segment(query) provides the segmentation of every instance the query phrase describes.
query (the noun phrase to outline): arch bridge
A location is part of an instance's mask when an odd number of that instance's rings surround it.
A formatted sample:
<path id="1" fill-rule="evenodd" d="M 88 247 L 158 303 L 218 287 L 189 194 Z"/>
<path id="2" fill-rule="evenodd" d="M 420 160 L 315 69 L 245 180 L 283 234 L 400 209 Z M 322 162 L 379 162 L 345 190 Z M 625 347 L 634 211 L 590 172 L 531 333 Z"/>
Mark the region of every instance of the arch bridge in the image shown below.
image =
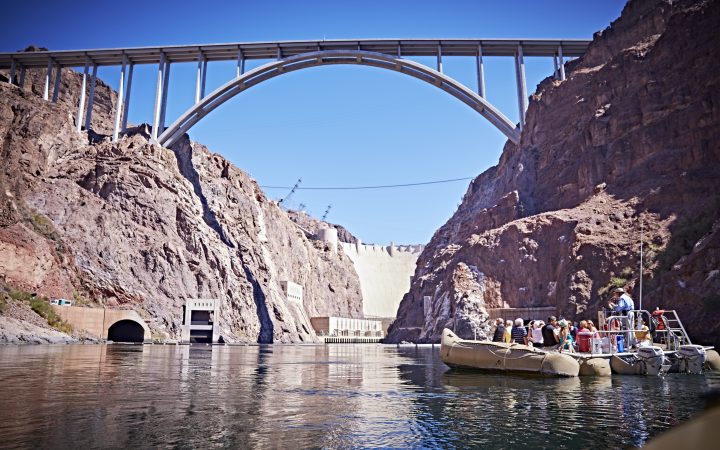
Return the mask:
<path id="1" fill-rule="evenodd" d="M 134 66 L 138 64 L 156 64 L 158 68 L 152 122 L 152 139 L 163 146 L 170 146 L 201 119 L 225 102 L 253 86 L 282 74 L 310 67 L 343 64 L 355 64 L 396 71 L 424 81 L 446 92 L 471 107 L 515 143 L 519 141 L 528 104 L 524 62 L 525 57 L 552 57 L 555 79 L 565 80 L 565 58 L 580 57 L 586 50 L 590 40 L 530 39 L 443 39 L 439 40 L 417 39 L 376 39 L 360 40 L 289 41 L 83 50 L 0 53 L 0 69 L 9 69 L 11 83 L 23 86 L 27 68 L 47 68 L 43 99 L 50 100 L 52 73 L 55 68 L 52 101 L 57 101 L 62 67 L 83 68 L 81 91 L 76 119 L 77 131 L 90 128 L 98 66 L 120 66 L 120 76 L 114 126 L 112 138 L 114 142 L 126 131 Z M 515 63 L 515 78 L 520 121 L 516 125 L 487 100 L 483 56 L 511 57 Z M 197 63 L 194 104 L 166 128 L 166 111 L 171 64 Z M 447 75 L 443 70 L 443 59 L 447 57 L 473 57 L 476 63 L 477 89 L 472 89 Z M 207 95 L 205 91 L 208 62 L 236 61 L 235 69 L 226 83 Z M 433 56 L 437 62 L 434 69 L 409 58 Z M 244 71 L 247 60 L 268 61 L 253 70 Z"/>

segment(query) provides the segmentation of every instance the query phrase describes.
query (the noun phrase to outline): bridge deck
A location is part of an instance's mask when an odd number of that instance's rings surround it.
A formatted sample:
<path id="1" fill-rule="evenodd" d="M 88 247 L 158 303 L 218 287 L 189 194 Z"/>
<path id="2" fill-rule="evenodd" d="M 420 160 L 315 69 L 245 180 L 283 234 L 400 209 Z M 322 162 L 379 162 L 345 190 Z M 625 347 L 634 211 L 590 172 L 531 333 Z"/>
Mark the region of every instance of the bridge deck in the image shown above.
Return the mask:
<path id="1" fill-rule="evenodd" d="M 476 56 L 481 44 L 483 56 L 516 56 L 518 45 L 522 45 L 524 56 L 541 56 L 550 57 L 556 54 L 560 46 L 565 57 L 577 57 L 582 55 L 586 50 L 591 40 L 573 39 L 368 39 L 364 40 L 326 40 L 259 42 L 197 45 L 186 45 L 106 49 L 90 49 L 59 51 L 0 53 L 0 68 L 9 69 L 13 60 L 18 64 L 26 68 L 47 67 L 49 57 L 55 64 L 64 67 L 79 67 L 84 65 L 87 57 L 95 64 L 102 66 L 116 66 L 122 64 L 123 54 L 128 57 L 129 62 L 136 64 L 157 64 L 160 60 L 160 56 L 162 52 L 170 62 L 196 62 L 200 53 L 209 61 L 220 61 L 237 60 L 239 52 L 245 60 L 270 59 L 292 56 L 319 50 L 359 50 L 397 55 L 399 51 L 402 56 L 437 56 L 439 46 L 443 56 Z"/>

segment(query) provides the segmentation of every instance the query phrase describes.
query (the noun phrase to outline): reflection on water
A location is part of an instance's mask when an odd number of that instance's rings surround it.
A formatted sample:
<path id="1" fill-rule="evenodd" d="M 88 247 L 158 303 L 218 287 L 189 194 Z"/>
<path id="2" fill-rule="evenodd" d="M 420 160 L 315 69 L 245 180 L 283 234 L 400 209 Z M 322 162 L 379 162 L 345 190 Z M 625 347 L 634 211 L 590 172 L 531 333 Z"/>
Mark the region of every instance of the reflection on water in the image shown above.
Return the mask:
<path id="1" fill-rule="evenodd" d="M 720 383 L 718 375 L 670 375 L 663 377 L 632 377 L 553 379 L 491 375 L 449 370 L 439 360 L 438 349 L 364 345 L 219 347 L 98 345 L 94 346 L 52 346 L 0 347 L 0 447 L 50 448 L 145 447 L 291 447 L 407 447 L 568 448 L 602 444 L 607 449 L 640 444 L 665 429 L 683 421 L 703 407 L 697 395 Z"/>

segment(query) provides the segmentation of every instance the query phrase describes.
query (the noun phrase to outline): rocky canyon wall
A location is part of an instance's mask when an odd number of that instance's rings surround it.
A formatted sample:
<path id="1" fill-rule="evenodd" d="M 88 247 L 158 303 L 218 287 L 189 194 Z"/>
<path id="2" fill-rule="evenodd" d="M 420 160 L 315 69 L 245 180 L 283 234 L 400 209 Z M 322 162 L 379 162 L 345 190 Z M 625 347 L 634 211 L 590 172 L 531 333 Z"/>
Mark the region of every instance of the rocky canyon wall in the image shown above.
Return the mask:
<path id="1" fill-rule="evenodd" d="M 453 328 L 464 337 L 483 336 L 488 330 L 486 307 L 555 306 L 567 319 L 595 318 L 597 310 L 606 304 L 611 287 L 623 286 L 639 297 L 639 254 L 641 238 L 645 248 L 643 307 L 651 310 L 657 306 L 677 309 L 693 339 L 699 342 L 720 344 L 720 33 L 720 1 L 696 1 L 630 0 L 619 19 L 595 36 L 585 56 L 566 64 L 567 80 L 544 79 L 531 97 L 520 144 L 506 143 L 498 164 L 474 179 L 454 216 L 436 232 L 420 258 L 411 289 L 400 305 L 398 317 L 390 330 L 389 341 L 437 342 L 443 327 Z M 422 305 L 425 295 L 432 298 L 426 315 Z"/>
<path id="2" fill-rule="evenodd" d="M 179 338 L 183 302 L 188 298 L 215 298 L 221 301 L 220 331 L 226 342 L 305 342 L 317 340 L 308 320 L 312 316 L 361 317 L 362 299 L 359 282 L 350 259 L 342 253 L 333 253 L 324 243 L 308 239 L 277 204 L 266 197 L 255 181 L 222 157 L 187 139 L 168 149 L 149 143 L 147 129 L 141 125 L 115 145 L 103 134 L 109 131 L 116 94 L 101 82 L 96 90 L 95 133 L 73 131 L 80 76 L 71 70 L 64 70 L 58 104 L 43 101 L 37 92 L 45 71 L 30 72 L 24 89 L 0 81 L 0 153 L 3 163 L 0 175 L 0 279 L 14 288 L 47 296 L 75 299 L 78 305 L 134 308 L 142 315 L 156 338 Z M 304 286 L 304 307 L 288 301 L 280 285 L 286 279 Z"/>

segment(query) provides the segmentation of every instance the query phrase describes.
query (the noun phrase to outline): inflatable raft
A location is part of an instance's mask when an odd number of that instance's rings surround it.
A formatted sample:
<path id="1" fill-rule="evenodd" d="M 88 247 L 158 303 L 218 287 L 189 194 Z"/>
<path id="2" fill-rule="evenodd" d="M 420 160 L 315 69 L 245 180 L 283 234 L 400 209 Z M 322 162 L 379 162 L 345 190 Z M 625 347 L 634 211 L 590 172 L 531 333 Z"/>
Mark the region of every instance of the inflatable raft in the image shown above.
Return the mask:
<path id="1" fill-rule="evenodd" d="M 484 371 L 564 377 L 577 377 L 581 368 L 577 360 L 567 355 L 554 352 L 544 352 L 528 346 L 517 344 L 498 343 L 486 341 L 463 340 L 448 329 L 444 329 L 442 334 L 440 354 L 443 361 L 446 365 L 456 368 L 470 368 Z"/>

